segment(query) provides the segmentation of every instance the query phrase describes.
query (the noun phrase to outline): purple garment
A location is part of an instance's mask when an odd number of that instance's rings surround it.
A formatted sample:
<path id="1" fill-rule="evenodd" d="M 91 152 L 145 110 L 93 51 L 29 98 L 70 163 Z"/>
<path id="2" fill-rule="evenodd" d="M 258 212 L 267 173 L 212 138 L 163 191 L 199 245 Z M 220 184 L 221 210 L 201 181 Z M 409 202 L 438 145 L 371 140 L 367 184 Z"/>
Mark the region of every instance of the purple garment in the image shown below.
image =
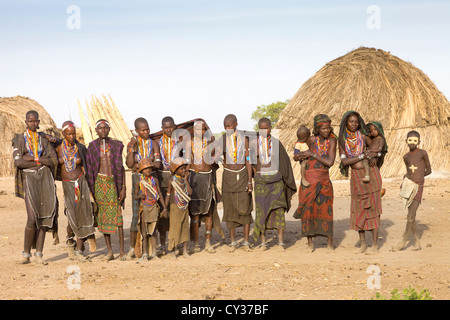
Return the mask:
<path id="1" fill-rule="evenodd" d="M 118 196 L 122 188 L 124 182 L 123 179 L 124 170 L 122 153 L 124 146 L 122 142 L 111 138 L 106 138 L 109 139 L 110 149 L 111 171 L 114 178 L 117 194 Z M 94 187 L 95 183 L 100 167 L 100 139 L 96 139 L 90 143 L 87 150 L 86 159 L 86 176 L 92 195 L 95 195 L 95 191 Z"/>

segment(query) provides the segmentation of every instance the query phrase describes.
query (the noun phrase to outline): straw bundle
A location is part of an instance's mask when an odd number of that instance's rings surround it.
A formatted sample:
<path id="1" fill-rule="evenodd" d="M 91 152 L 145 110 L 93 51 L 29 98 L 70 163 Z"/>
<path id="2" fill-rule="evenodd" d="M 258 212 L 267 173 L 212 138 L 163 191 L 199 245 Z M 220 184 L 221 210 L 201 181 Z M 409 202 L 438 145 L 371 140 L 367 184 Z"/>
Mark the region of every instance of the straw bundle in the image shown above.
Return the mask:
<path id="1" fill-rule="evenodd" d="M 405 141 L 407 132 L 414 129 L 421 134 L 421 147 L 427 151 L 434 171 L 450 171 L 450 142 L 449 135 L 450 103 L 429 78 L 421 70 L 383 50 L 361 47 L 326 64 L 312 77 L 304 83 L 281 114 L 276 128 L 281 130 L 280 139 L 289 153 L 293 155 L 293 147 L 296 140 L 296 129 L 303 124 L 313 129 L 313 117 L 320 113 L 327 114 L 332 120 L 333 131 L 337 134 L 342 116 L 347 110 L 354 110 L 360 113 L 366 123 L 379 120 L 383 125 L 389 148 L 381 172 L 383 177 L 399 176 L 406 172 L 402 157 L 408 151 Z M 344 179 L 339 170 L 339 157 L 337 156 L 335 164 L 330 171 L 331 179 Z M 294 171 L 298 180 L 300 176 L 300 165 L 293 161 Z"/>
<path id="2" fill-rule="evenodd" d="M 95 131 L 95 123 L 100 119 L 106 119 L 109 123 L 111 128 L 109 136 L 123 142 L 126 146 L 131 139 L 132 134 L 125 121 L 111 97 L 109 94 L 109 101 L 104 94 L 101 99 L 92 95 L 90 102 L 86 101 L 86 110 L 87 118 L 78 100 L 78 102 L 81 125 L 84 141 L 86 146 L 93 140 L 97 138 L 97 135 Z M 126 157 L 126 148 L 124 148 L 123 154 L 124 160 Z"/>
<path id="3" fill-rule="evenodd" d="M 34 110 L 39 113 L 40 121 L 39 130 L 54 136 L 61 137 L 60 132 L 52 118 L 40 104 L 33 100 L 26 97 L 18 96 L 14 97 L 10 97 L 0 98 L 0 176 L 12 176 L 15 172 L 12 156 L 12 146 L 11 141 L 15 134 L 24 132 L 26 128 L 25 123 L 25 115 L 30 110 Z"/>

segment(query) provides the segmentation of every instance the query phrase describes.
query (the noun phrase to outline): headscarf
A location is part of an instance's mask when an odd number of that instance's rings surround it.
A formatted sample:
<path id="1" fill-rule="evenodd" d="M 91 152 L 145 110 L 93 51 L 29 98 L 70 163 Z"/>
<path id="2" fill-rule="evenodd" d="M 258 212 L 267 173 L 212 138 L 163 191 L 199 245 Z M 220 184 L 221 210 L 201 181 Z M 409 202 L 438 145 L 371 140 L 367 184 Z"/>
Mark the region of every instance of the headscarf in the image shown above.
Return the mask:
<path id="1" fill-rule="evenodd" d="M 388 147 L 387 142 L 382 125 L 380 122 L 376 121 L 373 121 L 368 124 L 367 125 L 368 128 L 370 124 L 371 125 L 375 126 L 375 127 L 379 133 L 384 139 L 384 146 L 382 151 L 381 152 L 382 154 L 378 159 L 377 165 L 380 169 L 384 162 L 384 158 L 386 154 L 388 151 Z"/>
<path id="2" fill-rule="evenodd" d="M 351 110 L 345 113 L 342 118 L 340 124 L 338 141 L 340 146 L 345 149 L 345 138 L 347 122 L 348 118 L 353 115 L 357 116 L 357 117 L 359 121 L 359 127 L 356 129 L 365 135 L 368 135 L 367 127 L 363 119 L 359 113 L 355 111 Z M 340 169 L 341 173 L 342 174 L 347 177 L 348 177 L 348 166 L 344 166 L 341 161 L 340 165 Z"/>

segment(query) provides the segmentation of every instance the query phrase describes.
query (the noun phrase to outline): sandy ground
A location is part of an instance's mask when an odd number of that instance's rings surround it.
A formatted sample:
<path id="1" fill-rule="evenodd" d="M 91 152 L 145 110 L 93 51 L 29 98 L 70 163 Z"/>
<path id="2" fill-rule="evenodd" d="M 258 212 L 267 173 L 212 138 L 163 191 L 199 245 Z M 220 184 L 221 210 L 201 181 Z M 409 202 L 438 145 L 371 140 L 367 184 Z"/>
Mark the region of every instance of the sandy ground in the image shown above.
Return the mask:
<path id="1" fill-rule="evenodd" d="M 410 286 L 416 290 L 429 289 L 432 299 L 450 299 L 450 173 L 440 173 L 427 177 L 423 202 L 419 208 L 417 221 L 423 250 L 413 252 L 411 244 L 402 252 L 390 252 L 391 247 L 398 243 L 404 230 L 406 219 L 406 213 L 398 196 L 401 178 L 385 179 L 383 183 L 388 192 L 383 198 L 383 210 L 379 254 L 369 255 L 358 253 L 359 240 L 357 232 L 349 230 L 349 181 L 333 181 L 335 193 L 334 218 L 334 251 L 329 253 L 326 247 L 326 238 L 320 237 L 315 240 L 316 252 L 308 253 L 306 249 L 306 238 L 301 236 L 300 221 L 291 218 L 298 202 L 295 194 L 292 210 L 286 215 L 287 225 L 285 240 L 287 247 L 284 252 L 276 247 L 276 232 L 269 232 L 268 236 L 272 239 L 269 250 L 261 251 L 255 248 L 251 253 L 240 249 L 230 254 L 228 236 L 223 242 L 216 232 L 211 240 L 218 251 L 214 254 L 204 251 L 176 259 L 164 256 L 144 264 L 138 263 L 138 259 L 126 261 L 115 260 L 106 262 L 100 260 L 106 252 L 104 237 L 97 232 L 97 252 L 89 253 L 91 262 L 80 263 L 68 259 L 68 252 L 64 243 L 67 221 L 60 207 L 59 218 L 61 243 L 53 246 L 51 234 L 47 234 L 44 252 L 48 265 L 44 266 L 33 263 L 26 265 L 19 264 L 23 247 L 23 234 L 26 218 L 23 200 L 14 196 L 14 182 L 12 178 L 0 178 L 0 300 L 21 299 L 83 299 L 87 300 L 102 299 L 139 300 L 143 299 L 198 300 L 206 299 L 225 300 L 231 299 L 284 300 L 308 299 L 317 300 L 369 300 L 378 292 L 389 299 L 392 289 L 404 289 Z M 129 248 L 129 227 L 131 219 L 131 201 L 128 195 L 124 215 L 125 249 Z M 379 289 L 374 288 L 374 273 L 369 270 L 379 270 Z M 118 256 L 118 238 L 116 234 L 112 238 L 116 256 Z M 61 184 L 57 181 L 58 193 L 62 207 L 63 201 Z M 200 233 L 200 241 L 204 245 L 204 226 Z M 242 228 L 237 231 L 239 241 L 242 241 Z M 369 232 L 367 244 L 371 245 Z M 130 187 L 130 174 L 127 178 Z M 74 279 L 78 279 L 79 288 Z"/>

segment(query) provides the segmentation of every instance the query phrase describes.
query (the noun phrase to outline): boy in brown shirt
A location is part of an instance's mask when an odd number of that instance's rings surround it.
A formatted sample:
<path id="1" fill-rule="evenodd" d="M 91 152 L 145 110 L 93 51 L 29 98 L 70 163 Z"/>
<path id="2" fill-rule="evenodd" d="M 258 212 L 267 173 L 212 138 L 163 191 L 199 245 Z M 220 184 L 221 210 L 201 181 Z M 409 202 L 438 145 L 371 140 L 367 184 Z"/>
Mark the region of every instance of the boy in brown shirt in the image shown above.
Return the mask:
<path id="1" fill-rule="evenodd" d="M 407 135 L 406 141 L 410 150 L 403 158 L 407 170 L 401 188 L 400 195 L 404 200 L 405 207 L 408 208 L 407 221 L 406 228 L 402 239 L 399 244 L 391 249 L 394 251 L 399 251 L 404 249 L 407 241 L 412 230 L 415 241 L 415 244 L 413 250 L 420 250 L 421 248 L 417 232 L 417 225 L 415 220 L 417 210 L 421 202 L 423 192 L 424 178 L 432 172 L 428 155 L 426 151 L 418 148 L 420 141 L 420 134 L 416 131 L 410 131 Z"/>

